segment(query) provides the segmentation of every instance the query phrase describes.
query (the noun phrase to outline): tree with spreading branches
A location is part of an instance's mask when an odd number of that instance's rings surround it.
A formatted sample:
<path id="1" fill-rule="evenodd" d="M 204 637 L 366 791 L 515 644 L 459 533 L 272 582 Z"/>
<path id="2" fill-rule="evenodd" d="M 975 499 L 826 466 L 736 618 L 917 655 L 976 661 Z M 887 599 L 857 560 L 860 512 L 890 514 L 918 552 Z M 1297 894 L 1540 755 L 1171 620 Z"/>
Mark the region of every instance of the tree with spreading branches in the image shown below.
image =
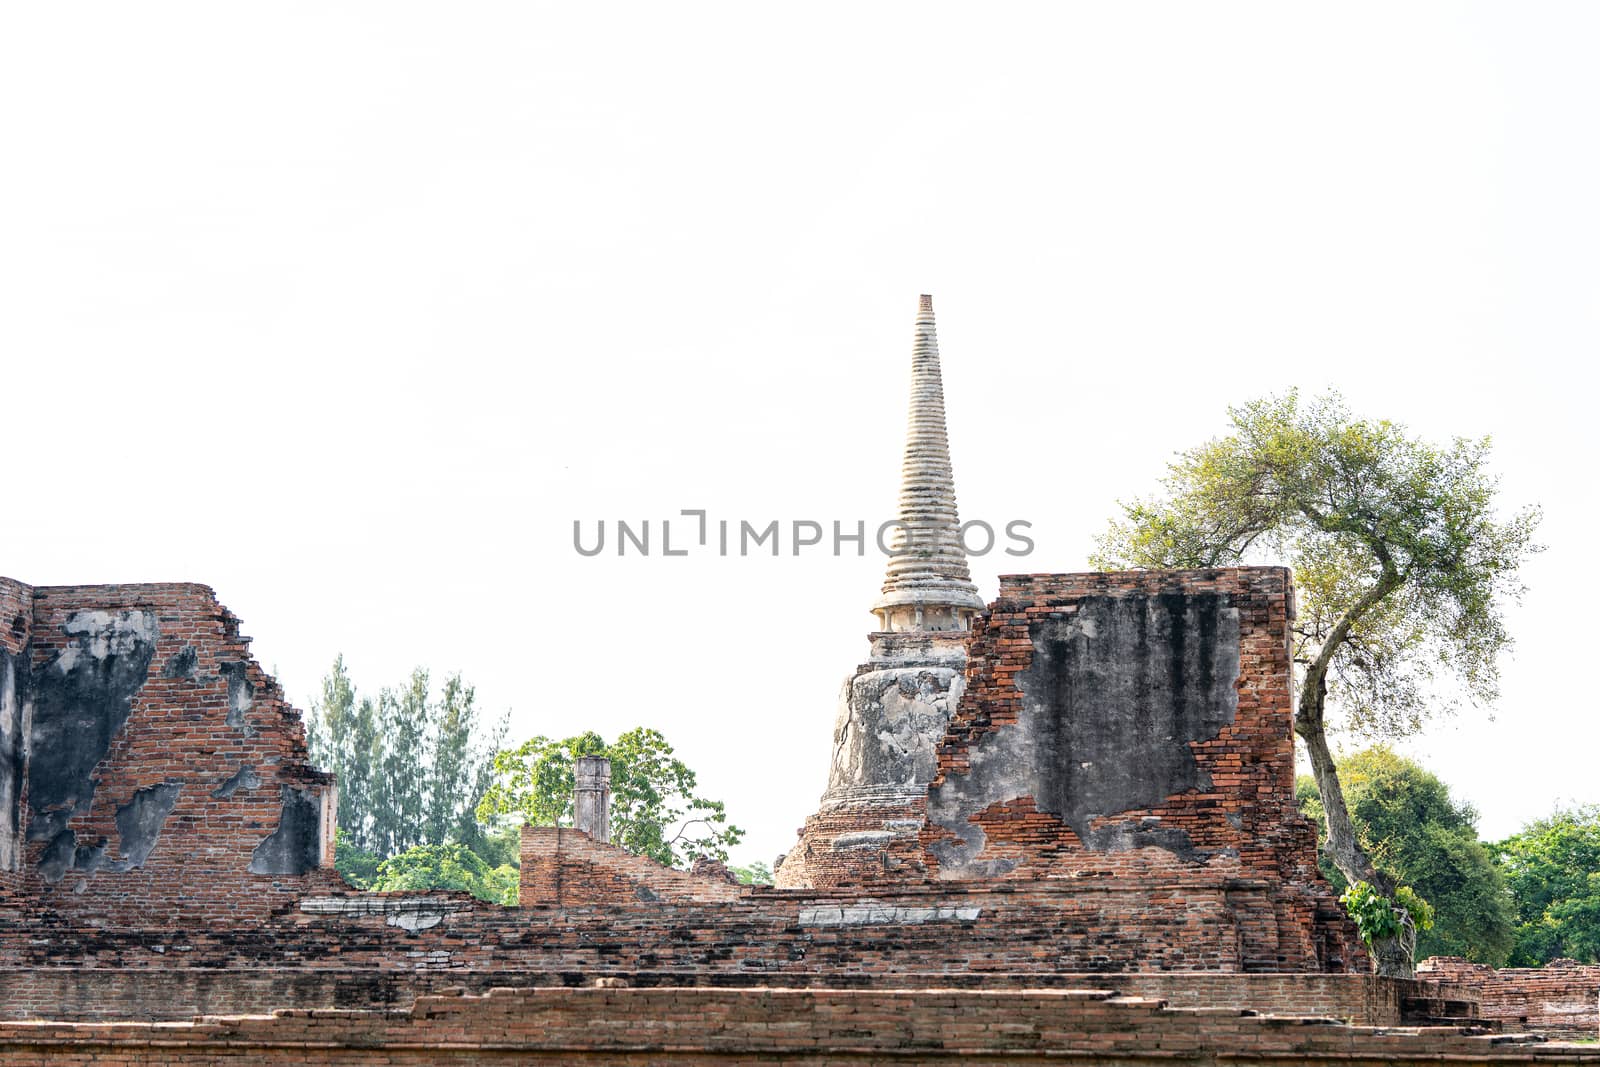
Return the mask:
<path id="1" fill-rule="evenodd" d="M 1498 659 L 1511 643 L 1503 618 L 1504 604 L 1520 595 L 1519 566 L 1533 551 L 1538 508 L 1497 513 L 1497 479 L 1488 472 L 1489 439 L 1455 439 L 1447 448 L 1430 444 L 1393 422 L 1355 419 L 1336 394 L 1304 403 L 1292 392 L 1230 409 L 1232 432 L 1185 452 L 1170 466 L 1161 497 L 1123 505 L 1124 513 L 1101 538 L 1095 564 L 1105 568 L 1204 568 L 1255 561 L 1288 561 L 1293 567 L 1299 604 L 1293 632 L 1298 679 L 1294 727 L 1309 756 L 1326 817 L 1326 854 L 1351 883 L 1366 882 L 1392 901 L 1399 886 L 1371 860 L 1354 831 L 1328 738 L 1335 726 L 1369 738 L 1397 738 L 1418 732 L 1429 717 L 1463 703 L 1488 704 L 1498 696 Z M 1414 967 L 1401 937 L 1385 937 L 1372 945 L 1380 974 L 1409 975 Z"/>
<path id="2" fill-rule="evenodd" d="M 698 795 L 696 773 L 686 765 L 659 731 L 643 727 L 628 730 L 609 743 L 592 731 L 562 739 L 537 736 L 515 748 L 501 751 L 493 758 L 494 780 L 477 806 L 477 816 L 487 824 L 500 824 L 511 818 L 537 825 L 571 825 L 574 815 L 576 759 L 585 756 L 604 756 L 611 760 L 610 836 L 613 843 L 669 866 L 686 866 L 696 855 L 726 861 L 729 847 L 740 842 L 744 831 L 728 823 L 724 803 Z"/>

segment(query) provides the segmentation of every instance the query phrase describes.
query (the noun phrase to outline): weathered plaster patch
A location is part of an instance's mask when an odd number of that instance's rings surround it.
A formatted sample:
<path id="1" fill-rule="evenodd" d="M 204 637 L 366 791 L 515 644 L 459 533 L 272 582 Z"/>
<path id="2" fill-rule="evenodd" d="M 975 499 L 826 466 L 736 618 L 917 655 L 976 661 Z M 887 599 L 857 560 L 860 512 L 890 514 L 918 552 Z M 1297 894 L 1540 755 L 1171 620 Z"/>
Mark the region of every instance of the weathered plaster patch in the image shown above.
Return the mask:
<path id="1" fill-rule="evenodd" d="M 0 871 L 17 870 L 21 860 L 21 834 L 22 730 L 22 688 L 25 683 L 25 661 L 22 657 L 0 649 Z"/>
<path id="2" fill-rule="evenodd" d="M 180 792 L 180 785 L 173 783 L 164 783 L 137 791 L 127 804 L 118 809 L 116 814 L 121 860 L 112 866 L 117 870 L 128 870 L 141 867 L 152 853 L 165 820 L 174 808 Z"/>
<path id="3" fill-rule="evenodd" d="M 161 674 L 163 678 L 193 680 L 196 676 L 198 657 L 197 649 L 190 645 L 185 645 L 170 656 L 163 667 Z"/>
<path id="4" fill-rule="evenodd" d="M 1072 617 L 1040 619 L 1029 627 L 1034 652 L 1030 667 L 1016 676 L 1022 699 L 1017 723 L 981 735 L 970 753 L 968 774 L 949 774 L 941 786 L 929 790 L 929 819 L 957 836 L 933 844 L 942 877 L 995 876 L 1015 867 L 1015 861 L 983 857 L 986 835 L 972 817 L 994 803 L 1032 796 L 1037 809 L 1060 817 L 1090 849 L 1117 850 L 1155 845 L 1199 861 L 1185 832 L 1153 820 L 1105 822 L 1119 813 L 1156 806 L 1173 794 L 1210 787 L 1209 778 L 1197 765 L 1189 743 L 1214 738 L 1236 715 L 1239 660 L 1239 614 L 1223 594 L 1164 595 L 1083 598 Z"/>
<path id="5" fill-rule="evenodd" d="M 236 791 L 242 789 L 249 791 L 259 788 L 262 784 L 262 780 L 250 766 L 241 765 L 235 773 L 219 785 L 211 794 L 212 798 L 227 799 L 232 797 Z"/>
<path id="6" fill-rule="evenodd" d="M 61 629 L 73 640 L 31 677 L 33 712 L 29 735 L 29 803 L 33 813 L 28 832 L 29 840 L 57 840 L 71 817 L 88 811 L 97 784 L 91 775 L 126 722 L 134 696 L 146 682 L 159 630 L 155 614 L 133 610 L 113 614 L 103 611 L 81 611 L 70 617 Z"/>
<path id="7" fill-rule="evenodd" d="M 43 851 L 38 862 L 38 870 L 47 884 L 58 884 L 72 867 L 76 851 L 76 837 L 74 831 L 67 829 L 59 832 L 50 842 Z"/>
<path id="8" fill-rule="evenodd" d="M 228 710 L 225 721 L 227 725 L 239 729 L 248 736 L 254 736 L 256 731 L 246 717 L 253 707 L 255 688 L 247 674 L 247 664 L 243 662 L 228 662 L 219 664 L 219 669 L 228 682 Z"/>
<path id="9" fill-rule="evenodd" d="M 319 866 L 321 857 L 320 801 L 315 793 L 284 784 L 281 788 L 282 804 L 278 828 L 255 848 L 248 870 L 254 874 L 300 875 Z"/>
<path id="10" fill-rule="evenodd" d="M 893 841 L 897 835 L 892 831 L 859 831 L 840 834 L 832 840 L 831 847 L 836 850 L 870 849 L 883 847 Z"/>
<path id="11" fill-rule="evenodd" d="M 403 897 L 384 894 L 352 894 L 343 896 L 305 897 L 298 904 L 300 912 L 311 915 L 353 917 L 388 915 L 420 911 L 435 911 L 447 913 L 469 910 L 472 906 L 470 902 L 436 897 Z"/>
<path id="12" fill-rule="evenodd" d="M 798 924 L 804 926 L 916 925 L 931 922 L 974 922 L 980 917 L 981 909 L 977 907 L 905 907 L 860 904 L 854 905 L 805 907 L 799 910 Z"/>
<path id="13" fill-rule="evenodd" d="M 960 670 L 948 666 L 896 667 L 860 671 L 845 683 L 834 738 L 834 752 L 828 791 L 830 797 L 847 798 L 863 791 L 880 790 L 920 791 L 933 778 L 937 767 L 936 747 L 965 688 Z"/>
<path id="14" fill-rule="evenodd" d="M 469 910 L 472 905 L 466 902 L 432 897 L 393 897 L 373 895 L 354 895 L 347 897 L 314 897 L 301 900 L 300 911 L 310 915 L 347 917 L 384 916 L 386 925 L 414 933 L 437 926 L 449 914 Z"/>

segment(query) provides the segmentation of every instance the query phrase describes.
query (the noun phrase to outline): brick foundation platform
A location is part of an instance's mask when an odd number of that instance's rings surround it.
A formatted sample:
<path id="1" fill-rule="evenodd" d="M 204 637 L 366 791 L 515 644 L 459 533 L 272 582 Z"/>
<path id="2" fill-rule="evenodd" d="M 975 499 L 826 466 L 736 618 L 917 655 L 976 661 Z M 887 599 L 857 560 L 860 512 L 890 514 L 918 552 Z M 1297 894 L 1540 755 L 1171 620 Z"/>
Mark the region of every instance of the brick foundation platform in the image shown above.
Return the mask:
<path id="1" fill-rule="evenodd" d="M 752 1062 L 815 1064 L 938 1062 L 996 1064 L 1042 1060 L 1138 1065 L 1209 1065 L 1238 1059 L 1257 1064 L 1419 1065 L 1444 1062 L 1600 1064 L 1600 1049 L 1520 1043 L 1446 1029 L 1363 1028 L 1314 1017 L 1270 1017 L 1230 1008 L 1174 1009 L 1155 999 L 1118 997 L 1109 991 L 807 990 L 783 989 L 506 989 L 479 996 L 422 996 L 410 1010 L 392 1012 L 289 1010 L 266 1016 L 200 1019 L 180 1024 L 0 1023 L 0 1059 L 12 1067 L 115 1063 L 124 1067 L 180 1063 L 333 1064 L 546 1063 L 676 1064 Z"/>

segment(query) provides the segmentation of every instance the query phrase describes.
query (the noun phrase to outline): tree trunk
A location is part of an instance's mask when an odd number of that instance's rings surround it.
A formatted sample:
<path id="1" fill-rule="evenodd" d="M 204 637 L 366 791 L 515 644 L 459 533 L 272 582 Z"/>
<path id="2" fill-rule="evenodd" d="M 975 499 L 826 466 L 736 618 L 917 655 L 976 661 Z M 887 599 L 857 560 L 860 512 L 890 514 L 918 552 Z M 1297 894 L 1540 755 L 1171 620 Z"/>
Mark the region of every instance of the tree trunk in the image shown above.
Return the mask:
<path id="1" fill-rule="evenodd" d="M 1397 887 L 1392 878 L 1375 868 L 1357 840 L 1343 794 L 1334 759 L 1326 739 L 1323 716 L 1326 697 L 1326 665 L 1331 655 L 1319 656 L 1303 683 L 1295 723 L 1295 731 L 1305 742 L 1326 817 L 1327 840 L 1326 847 L 1330 858 L 1351 883 L 1365 881 L 1386 897 L 1393 898 Z M 1380 975 L 1404 978 L 1414 977 L 1414 960 L 1399 937 L 1380 939 L 1372 943 L 1370 950 Z"/>

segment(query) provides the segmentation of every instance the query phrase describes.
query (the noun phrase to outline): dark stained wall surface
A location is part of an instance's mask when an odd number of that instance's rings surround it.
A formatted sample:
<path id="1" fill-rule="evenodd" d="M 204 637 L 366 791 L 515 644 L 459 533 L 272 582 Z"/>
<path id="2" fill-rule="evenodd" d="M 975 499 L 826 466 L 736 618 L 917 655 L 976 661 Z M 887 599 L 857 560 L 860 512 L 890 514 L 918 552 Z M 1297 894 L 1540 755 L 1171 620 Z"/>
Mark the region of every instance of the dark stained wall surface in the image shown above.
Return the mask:
<path id="1" fill-rule="evenodd" d="M 1068 617 L 1042 617 L 1028 626 L 1033 655 L 1030 667 L 1016 675 L 1022 706 L 1014 728 L 982 734 L 970 754 L 969 770 L 950 774 L 929 793 L 930 820 L 953 833 L 960 846 L 934 846 L 945 869 L 963 866 L 993 873 L 1015 865 L 1015 860 L 984 863 L 981 830 L 971 817 L 995 802 L 1031 795 L 1035 807 L 1062 820 L 1089 849 L 1120 849 L 1149 845 L 1168 849 L 1188 859 L 1202 858 L 1183 828 L 1165 826 L 1156 820 L 1119 820 L 1117 815 L 1158 805 L 1169 795 L 1213 787 L 1211 776 L 1198 764 L 1191 744 L 1213 740 L 1236 716 L 1239 661 L 1239 613 L 1224 593 L 1085 597 Z"/>
<path id="2" fill-rule="evenodd" d="M 1290 646 L 1292 595 L 1287 569 L 1246 567 L 1205 570 L 1002 576 L 999 596 L 975 624 L 968 647 L 967 688 L 939 750 L 939 770 L 929 789 L 920 863 L 903 860 L 895 871 L 924 871 L 941 880 L 1069 878 L 1082 887 L 1101 877 L 1152 887 L 1205 873 L 1230 885 L 1221 913 L 1244 930 L 1245 970 L 1298 969 L 1290 962 L 1315 957 L 1327 968 L 1362 967 L 1366 956 L 1316 866 L 1314 829 L 1295 809 Z M 1169 936 L 1141 918 L 1152 944 Z M 1200 898 L 1190 894 L 1181 906 L 1193 910 Z"/>
<path id="3" fill-rule="evenodd" d="M 22 803 L 23 714 L 28 670 L 27 651 L 31 623 L 32 589 L 11 579 L 0 578 L 0 890 L 14 883 L 21 859 Z"/>
<path id="4" fill-rule="evenodd" d="M 61 913 L 126 924 L 241 920 L 291 908 L 299 892 L 342 886 L 322 863 L 321 795 L 332 779 L 309 765 L 300 714 L 286 704 L 276 683 L 250 657 L 236 620 L 205 586 L 182 584 L 29 588 L 11 582 L 5 607 L 24 620 L 25 640 L 0 650 L 0 740 L 0 861 L 7 857 L 7 828 L 20 829 L 20 847 L 11 849 L 13 872 L 0 889 Z M 7 755 L 26 732 L 26 765 Z"/>

